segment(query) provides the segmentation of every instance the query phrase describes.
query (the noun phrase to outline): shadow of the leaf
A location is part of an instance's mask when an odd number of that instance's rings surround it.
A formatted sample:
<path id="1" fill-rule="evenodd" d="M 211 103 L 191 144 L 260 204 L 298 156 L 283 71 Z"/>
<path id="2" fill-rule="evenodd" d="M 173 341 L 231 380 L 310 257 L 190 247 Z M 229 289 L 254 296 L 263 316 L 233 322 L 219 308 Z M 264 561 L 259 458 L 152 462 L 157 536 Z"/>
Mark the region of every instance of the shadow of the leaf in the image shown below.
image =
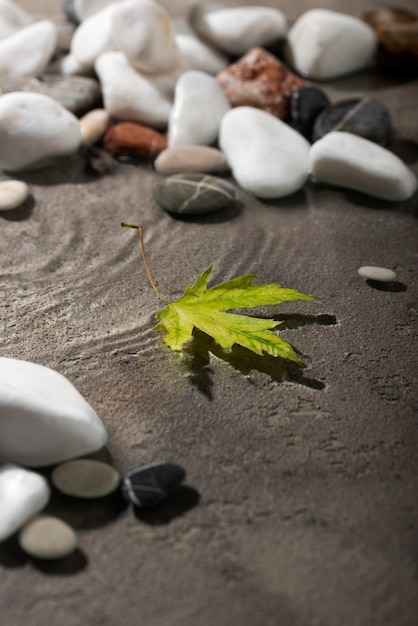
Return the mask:
<path id="1" fill-rule="evenodd" d="M 238 345 L 234 345 L 230 351 L 225 351 L 209 336 L 201 331 L 195 329 L 193 339 L 185 351 L 186 355 L 184 362 L 185 366 L 189 371 L 189 380 L 200 392 L 210 399 L 213 399 L 213 382 L 212 378 L 213 370 L 210 366 L 210 355 L 212 354 L 229 364 L 242 374 L 247 375 L 252 371 L 256 371 L 266 374 L 276 382 L 293 382 L 313 389 L 320 390 L 324 389 L 325 385 L 322 381 L 304 376 L 304 365 L 301 366 L 289 360 L 271 356 L 267 354 L 258 355 L 249 350 Z M 317 323 L 327 325 L 336 324 L 336 317 L 329 315 L 312 316 L 300 315 L 280 315 L 280 321 L 285 321 L 280 328 L 296 328 L 304 325 Z"/>

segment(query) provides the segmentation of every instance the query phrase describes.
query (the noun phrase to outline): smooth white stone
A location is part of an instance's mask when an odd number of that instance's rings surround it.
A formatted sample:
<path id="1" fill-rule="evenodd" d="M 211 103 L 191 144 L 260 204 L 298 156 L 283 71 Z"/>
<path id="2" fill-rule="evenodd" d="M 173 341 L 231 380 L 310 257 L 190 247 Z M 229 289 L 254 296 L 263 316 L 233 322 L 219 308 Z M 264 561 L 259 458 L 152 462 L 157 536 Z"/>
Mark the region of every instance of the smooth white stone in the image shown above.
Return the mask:
<path id="1" fill-rule="evenodd" d="M 274 42 L 286 34 L 287 22 L 285 15 L 277 9 L 259 6 L 246 6 L 231 8 L 227 8 L 209 4 L 202 4 L 192 12 L 192 22 L 198 33 L 227 53 L 235 55 L 242 55 L 251 48 L 257 46 L 264 46 Z"/>
<path id="2" fill-rule="evenodd" d="M 75 31 L 72 39 L 70 52 L 78 61 L 82 67 L 92 69 L 97 59 L 105 52 L 115 49 L 113 38 L 113 16 L 114 6 L 113 4 L 94 14 L 81 23 Z"/>
<path id="3" fill-rule="evenodd" d="M 0 0 L 0 39 L 7 37 L 30 24 L 34 21 L 32 17 L 25 10 L 15 3 L 10 0 Z"/>
<path id="4" fill-rule="evenodd" d="M 309 168 L 314 178 L 319 181 L 353 189 L 385 200 L 398 201 L 406 200 L 414 194 L 417 188 L 417 179 L 412 171 L 395 154 L 375 143 L 356 135 L 345 132 L 335 131 L 327 134 L 311 147 L 309 157 Z"/>
<path id="5" fill-rule="evenodd" d="M 173 17 L 172 22 L 175 33 L 175 38 L 180 56 L 180 62 L 181 70 L 185 71 L 194 69 L 206 72 L 210 74 L 215 75 L 229 65 L 230 61 L 228 57 L 213 46 L 203 41 L 199 38 L 191 27 L 189 21 L 183 17 Z"/>
<path id="6" fill-rule="evenodd" d="M 366 67 L 370 64 L 377 49 L 377 40 L 373 31 L 365 22 L 352 16 L 324 9 L 313 9 L 304 13 L 296 22 L 288 34 L 285 54 L 287 62 L 304 77 L 316 80 L 327 80 L 335 78 L 357 71 Z"/>
<path id="7" fill-rule="evenodd" d="M 61 59 L 60 64 L 60 71 L 62 75 L 67 76 L 86 76 L 88 77 L 94 75 L 94 68 L 90 66 L 83 65 L 72 53 L 69 53 Z"/>
<path id="8" fill-rule="evenodd" d="M 276 117 L 259 109 L 244 106 L 231 109 L 224 117 L 221 123 L 219 137 L 219 145 L 226 156 L 234 177 L 240 186 L 255 196 L 262 198 L 277 198 L 291 194 L 303 186 L 307 178 L 307 169 L 310 144 L 296 131 Z"/>
<path id="9" fill-rule="evenodd" d="M 86 145 L 90 145 L 99 141 L 102 137 L 107 129 L 110 125 L 111 119 L 108 111 L 104 109 L 93 109 L 87 113 L 79 120 L 80 128 L 83 139 L 83 143 Z"/>
<path id="10" fill-rule="evenodd" d="M 112 23 L 113 31 L 113 38 L 116 49 L 124 53 L 132 65 L 141 72 L 154 73 L 169 72 L 179 65 L 179 55 L 170 19 L 166 11 L 153 0 L 126 0 L 114 6 Z"/>
<path id="11" fill-rule="evenodd" d="M 57 463 L 95 451 L 103 447 L 107 441 L 107 432 L 101 420 L 69 380 L 54 370 L 35 363 L 10 358 L 0 357 L 0 462 L 13 462 L 34 467 L 39 467 Z"/>
<path id="12" fill-rule="evenodd" d="M 358 274 L 362 277 L 367 279 L 372 280 L 383 282 L 390 282 L 395 280 L 397 276 L 396 272 L 390 269 L 382 267 L 376 266 L 363 266 L 358 269 Z"/>
<path id="13" fill-rule="evenodd" d="M 12 180 L 8 180 L 0 182 L 0 211 L 6 211 L 15 209 L 25 202 L 29 194 L 29 188 L 27 184 L 22 181 Z"/>
<path id="14" fill-rule="evenodd" d="M 36 473 L 10 464 L 0 467 L 0 541 L 5 540 L 15 532 L 34 515 L 43 509 L 49 501 L 50 495 L 50 490 L 44 477 Z"/>
<path id="15" fill-rule="evenodd" d="M 163 129 L 167 125 L 171 109 L 171 101 L 167 93 L 174 83 L 176 78 L 169 74 L 165 75 L 155 75 L 143 76 L 131 66 L 123 53 L 119 52 L 109 52 L 102 55 L 97 61 L 95 67 L 101 84 L 105 109 L 116 119 L 136 121 Z"/>
<path id="16" fill-rule="evenodd" d="M 213 76 L 200 71 L 192 70 L 183 73 L 178 80 L 175 91 L 174 104 L 170 118 L 168 132 L 168 146 L 197 144 L 204 145 L 209 145 L 216 141 L 219 129 L 219 125 L 224 115 L 230 108 L 230 104 L 223 91 Z"/>
<path id="17" fill-rule="evenodd" d="M 0 97 L 0 169 L 12 171 L 22 169 L 27 169 L 37 165 L 43 161 L 54 157 L 70 155 L 77 151 L 81 143 L 82 138 L 77 118 L 60 104 L 53 99 L 46 95 L 27 92 L 11 92 Z"/>
<path id="18" fill-rule="evenodd" d="M 56 48 L 57 40 L 57 30 L 55 25 L 50 20 L 43 20 L 30 25 L 0 41 L 0 75 L 3 77 L 16 78 L 14 77 L 36 76 L 44 72 Z"/>
<path id="19" fill-rule="evenodd" d="M 81 23 L 93 15 L 101 11 L 111 5 L 121 0 L 74 0 L 74 10 Z"/>

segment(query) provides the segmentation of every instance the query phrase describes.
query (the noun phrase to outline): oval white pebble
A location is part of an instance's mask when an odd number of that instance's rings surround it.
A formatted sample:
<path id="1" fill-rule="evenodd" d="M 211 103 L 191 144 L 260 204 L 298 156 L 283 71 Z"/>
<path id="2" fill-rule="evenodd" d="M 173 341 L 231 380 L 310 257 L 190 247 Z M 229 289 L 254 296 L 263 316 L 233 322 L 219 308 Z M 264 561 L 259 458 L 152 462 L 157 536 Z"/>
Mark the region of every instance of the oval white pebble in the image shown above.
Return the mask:
<path id="1" fill-rule="evenodd" d="M 23 204 L 29 195 L 29 189 L 27 184 L 22 181 L 12 180 L 0 181 L 0 212 L 3 211 L 13 210 Z"/>
<path id="2" fill-rule="evenodd" d="M 390 269 L 382 267 L 376 266 L 363 266 L 358 269 L 358 274 L 362 277 L 367 279 L 372 280 L 383 282 L 390 282 L 395 280 L 397 276 L 396 272 Z"/>
<path id="3" fill-rule="evenodd" d="M 414 174 L 395 154 L 375 143 L 354 134 L 339 131 L 335 131 L 327 134 L 311 146 L 309 157 L 309 168 L 314 178 L 319 181 L 356 190 L 383 199 L 393 201 L 401 201 L 409 199 L 415 192 L 417 188 L 417 179 Z"/>
<path id="4" fill-rule="evenodd" d="M 42 515 L 34 518 L 26 524 L 19 534 L 19 543 L 22 549 L 28 554 L 33 557 L 43 559 L 58 559 L 69 555 L 76 549 L 78 542 L 77 535 L 71 527 L 63 521 L 52 516 Z"/>
<path id="5" fill-rule="evenodd" d="M 71 45 L 71 53 L 77 60 L 81 67 L 86 68 L 93 69 L 95 61 L 105 52 L 114 49 L 112 24 L 114 5 L 112 4 L 88 18 L 78 26 L 72 38 Z"/>
<path id="6" fill-rule="evenodd" d="M 3 39 L 9 36 L 28 25 L 34 21 L 31 15 L 28 13 L 16 3 L 10 0 L 0 0 L 0 39 Z"/>
<path id="7" fill-rule="evenodd" d="M 48 502 L 50 497 L 50 490 L 44 477 L 36 473 L 11 464 L 6 464 L 0 468 L 0 541 L 5 540 L 21 527 L 25 522 L 44 508 Z"/>
<path id="8" fill-rule="evenodd" d="M 55 157 L 72 154 L 77 151 L 81 143 L 82 138 L 77 118 L 54 99 L 46 95 L 26 92 L 13 92 L 0 96 L 0 168 L 6 170 L 16 170 L 28 168 L 38 165 L 42 161 Z"/>
<path id="9" fill-rule="evenodd" d="M 42 20 L 34 23 L 18 31 L 14 34 L 0 41 L 0 75 L 3 77 L 16 78 L 14 77 L 36 76 L 44 72 L 55 50 L 57 43 L 57 29 L 54 23 L 48 20 Z"/>
<path id="10" fill-rule="evenodd" d="M 69 380 L 54 370 L 35 363 L 0 356 L 0 462 L 12 462 L 35 467 L 40 467 L 58 463 L 93 452 L 104 446 L 107 441 L 107 432 L 101 420 Z"/>
<path id="11" fill-rule="evenodd" d="M 300 16 L 291 29 L 288 35 L 285 53 L 287 62 L 303 76 L 315 80 L 330 80 L 359 70 L 369 65 L 377 48 L 377 39 L 372 29 L 360 19 L 341 13 L 324 9 L 311 9 Z"/>
<path id="12" fill-rule="evenodd" d="M 279 198 L 290 194 L 303 187 L 308 175 L 307 165 L 310 145 L 304 137 L 276 117 L 264 111 L 251 107 L 237 107 L 230 110 L 224 117 L 221 123 L 219 137 L 219 145 L 226 156 L 234 177 L 240 186 L 250 193 L 261 198 Z"/>
<path id="13" fill-rule="evenodd" d="M 88 459 L 79 459 L 67 462 L 55 467 L 51 475 L 51 479 L 56 488 L 67 495 L 80 498 L 99 498 L 110 494 L 116 489 L 120 481 L 120 476 L 116 469 L 110 465 L 99 461 Z"/>

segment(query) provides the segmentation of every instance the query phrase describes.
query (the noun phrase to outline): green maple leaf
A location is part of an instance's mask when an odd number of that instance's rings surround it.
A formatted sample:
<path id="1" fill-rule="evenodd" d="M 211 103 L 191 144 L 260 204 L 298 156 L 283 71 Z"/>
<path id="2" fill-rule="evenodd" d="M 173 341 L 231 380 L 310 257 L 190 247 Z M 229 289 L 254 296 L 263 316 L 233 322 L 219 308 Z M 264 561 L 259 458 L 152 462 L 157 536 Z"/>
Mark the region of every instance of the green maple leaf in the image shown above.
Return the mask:
<path id="1" fill-rule="evenodd" d="M 155 315 L 159 322 L 155 328 L 164 333 L 164 343 L 173 350 L 181 354 L 183 348 L 193 337 L 193 329 L 197 328 L 213 338 L 224 350 L 230 350 L 236 343 L 260 355 L 266 353 L 274 357 L 281 357 L 302 364 L 290 344 L 278 337 L 272 330 L 282 323 L 274 320 L 226 312 L 231 309 L 250 308 L 261 305 L 274 305 L 285 301 L 312 300 L 312 297 L 291 289 L 280 288 L 280 284 L 252 285 L 256 275 L 252 274 L 244 275 L 208 288 L 207 284 L 212 270 L 212 265 L 201 273 L 193 284 L 187 286 L 182 296 L 172 303 L 168 303 L 160 294 L 149 272 L 143 246 L 142 229 L 136 225 L 126 224 L 139 230 L 144 262 L 151 283 L 159 298 L 168 305 Z"/>

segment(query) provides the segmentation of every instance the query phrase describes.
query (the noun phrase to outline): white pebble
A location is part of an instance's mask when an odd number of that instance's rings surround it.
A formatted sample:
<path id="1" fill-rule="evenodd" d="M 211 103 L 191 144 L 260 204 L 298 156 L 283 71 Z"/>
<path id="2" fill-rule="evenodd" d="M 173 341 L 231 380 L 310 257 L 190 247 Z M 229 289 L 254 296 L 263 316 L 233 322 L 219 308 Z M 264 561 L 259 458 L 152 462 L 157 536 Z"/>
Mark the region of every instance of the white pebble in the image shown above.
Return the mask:
<path id="1" fill-rule="evenodd" d="M 115 3 L 119 0 L 74 0 L 74 10 L 81 23 L 93 15 L 101 11 L 110 5 Z"/>
<path id="2" fill-rule="evenodd" d="M 165 10 L 152 0 L 125 0 L 124 2 L 118 3 L 114 6 L 112 21 L 112 34 L 115 48 L 124 53 L 132 65 L 140 71 L 150 73 L 169 72 L 179 65 L 179 55 L 170 19 Z"/>
<path id="3" fill-rule="evenodd" d="M 35 363 L 10 358 L 0 357 L 0 462 L 12 462 L 34 467 L 41 467 L 84 455 L 102 448 L 107 440 L 106 429 L 97 415 L 68 379 L 51 369 Z"/>
<path id="4" fill-rule="evenodd" d="M 367 279 L 372 280 L 383 282 L 390 282 L 395 280 L 397 276 L 396 272 L 390 269 L 382 267 L 376 266 L 363 266 L 358 269 L 358 274 L 362 277 Z"/>
<path id="5" fill-rule="evenodd" d="M 0 0 L 0 39 L 3 39 L 32 23 L 33 19 L 27 12 L 16 3 L 9 0 Z"/>
<path id="6" fill-rule="evenodd" d="M 186 34 L 176 34 L 175 39 L 180 57 L 180 66 L 183 71 L 191 70 L 193 69 L 203 71 L 210 74 L 215 75 L 228 66 L 229 62 L 228 58 L 211 46 L 192 35 Z"/>
<path id="7" fill-rule="evenodd" d="M 283 13 L 277 9 L 259 6 L 246 6 L 231 8 L 207 4 L 201 4 L 196 7 L 192 14 L 192 24 L 200 35 L 227 53 L 235 55 L 242 55 L 251 48 L 257 46 L 265 46 L 274 42 L 286 33 L 287 21 Z"/>
<path id="8" fill-rule="evenodd" d="M 111 119 L 109 113 L 104 109 L 93 109 L 84 115 L 79 121 L 80 128 L 83 139 L 83 143 L 86 145 L 90 145 L 98 142 L 102 137 L 110 125 Z"/>
<path id="9" fill-rule="evenodd" d="M 55 467 L 51 475 L 51 479 L 56 488 L 67 495 L 80 498 L 100 498 L 108 495 L 114 491 L 118 486 L 120 482 L 120 476 L 116 469 L 105 463 L 89 459 L 78 459 L 61 464 Z"/>
<path id="10" fill-rule="evenodd" d="M 330 80 L 357 71 L 366 67 L 370 64 L 377 48 L 377 39 L 372 29 L 360 19 L 341 13 L 324 9 L 311 9 L 300 16 L 291 29 L 287 38 L 286 61 L 303 76 L 315 80 Z"/>
<path id="11" fill-rule="evenodd" d="M 29 189 L 27 184 L 21 181 L 13 180 L 0 181 L 0 212 L 12 210 L 23 204 L 29 195 Z"/>
<path id="12" fill-rule="evenodd" d="M 35 76 L 43 73 L 48 65 L 55 50 L 57 42 L 57 29 L 54 23 L 48 20 L 43 20 L 30 25 L 20 30 L 6 38 L 0 41 L 0 75 L 3 77 L 14 78 L 18 77 Z"/>
<path id="13" fill-rule="evenodd" d="M 209 145 L 216 141 L 219 129 L 219 125 L 224 115 L 230 108 L 229 102 L 215 78 L 207 73 L 196 70 L 190 70 L 182 74 L 176 85 L 174 103 L 169 122 L 168 135 L 168 146 L 197 144 L 204 145 Z"/>
<path id="14" fill-rule="evenodd" d="M 100 56 L 95 65 L 102 89 L 104 105 L 112 117 L 121 120 L 136 121 L 160 128 L 167 125 L 171 109 L 171 101 L 167 92 L 175 85 L 176 76 L 169 73 L 154 75 L 142 75 L 131 66 L 123 53 L 119 52 L 109 52 Z M 164 81 L 168 81 L 168 87 L 165 86 Z"/>
<path id="15" fill-rule="evenodd" d="M 94 14 L 81 23 L 75 31 L 72 39 L 70 52 L 85 70 L 93 68 L 96 61 L 103 53 L 115 49 L 113 38 L 113 16 L 114 6 L 113 4 Z"/>
<path id="16" fill-rule="evenodd" d="M 11 92 L 0 97 L 0 169 L 9 170 L 27 169 L 37 165 L 41 162 L 51 158 L 75 153 L 80 146 L 82 138 L 77 118 L 55 100 L 46 95 L 27 92 Z"/>
<path id="17" fill-rule="evenodd" d="M 45 478 L 34 472 L 9 464 L 0 467 L 0 541 L 5 540 L 20 528 L 25 522 L 44 508 L 48 502 L 50 497 L 50 490 Z"/>
<path id="18" fill-rule="evenodd" d="M 65 76 L 92 76 L 94 72 L 92 66 L 88 65 L 84 65 L 70 52 L 61 59 L 59 66 L 61 74 Z"/>
<path id="19" fill-rule="evenodd" d="M 296 131 L 276 117 L 259 109 L 251 107 L 237 107 L 230 110 L 224 117 L 220 125 L 219 144 L 226 156 L 234 177 L 240 186 L 250 193 L 261 198 L 277 198 L 291 194 L 303 186 L 307 178 L 308 157 L 310 144 Z"/>
<path id="20" fill-rule="evenodd" d="M 395 154 L 375 143 L 356 135 L 345 132 L 335 131 L 327 134 L 311 146 L 309 157 L 309 169 L 316 180 L 339 186 L 350 188 L 383 199 L 393 201 L 401 201 L 406 200 L 414 194 L 417 188 L 417 179 L 414 174 Z"/>
<path id="21" fill-rule="evenodd" d="M 43 559 L 57 559 L 66 557 L 76 549 L 78 541 L 77 536 L 73 529 L 66 523 L 60 519 L 50 516 L 42 515 L 34 518 L 26 524 L 19 534 L 19 543 L 23 551 L 33 557 Z"/>

